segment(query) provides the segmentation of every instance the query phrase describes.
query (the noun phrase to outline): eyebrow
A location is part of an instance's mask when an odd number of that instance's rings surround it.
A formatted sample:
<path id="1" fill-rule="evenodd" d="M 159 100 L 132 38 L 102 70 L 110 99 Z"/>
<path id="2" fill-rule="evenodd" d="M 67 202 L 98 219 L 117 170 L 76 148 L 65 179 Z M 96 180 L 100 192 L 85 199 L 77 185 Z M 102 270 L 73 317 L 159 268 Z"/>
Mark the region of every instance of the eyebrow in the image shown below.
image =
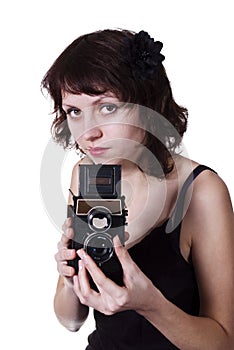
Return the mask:
<path id="1" fill-rule="evenodd" d="M 97 104 L 104 99 L 109 98 L 117 99 L 115 98 L 117 97 L 111 96 L 106 95 L 101 97 L 100 97 L 96 100 L 91 103 L 92 107 L 93 106 Z M 64 104 L 61 105 L 68 107 L 76 107 L 74 108 L 80 109 L 74 105 L 72 105 L 64 103 Z"/>
<path id="2" fill-rule="evenodd" d="M 79 108 L 77 106 L 68 104 L 62 104 L 62 107 L 75 108 L 79 110 Z"/>

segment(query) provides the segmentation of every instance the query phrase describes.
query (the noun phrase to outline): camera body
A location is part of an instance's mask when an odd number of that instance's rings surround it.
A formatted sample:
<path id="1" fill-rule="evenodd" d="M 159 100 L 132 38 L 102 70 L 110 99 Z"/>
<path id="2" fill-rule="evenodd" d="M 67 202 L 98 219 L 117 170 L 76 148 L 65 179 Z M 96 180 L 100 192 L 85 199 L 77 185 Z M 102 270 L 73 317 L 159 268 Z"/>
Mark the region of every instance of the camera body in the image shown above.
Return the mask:
<path id="1" fill-rule="evenodd" d="M 77 250 L 82 248 L 87 252 L 106 275 L 119 285 L 123 285 L 122 267 L 115 253 L 113 243 L 113 239 L 117 234 L 122 245 L 124 245 L 125 237 L 125 230 L 127 211 L 125 205 L 125 197 L 121 195 L 121 165 L 89 165 L 81 164 L 79 167 L 79 196 L 73 195 L 73 205 L 68 205 L 68 217 L 72 217 L 72 221 L 74 232 L 74 236 L 70 243 L 69 248 Z M 74 260 L 68 261 L 68 265 L 74 267 L 77 275 L 79 269 L 78 265 L 79 255 Z M 90 280 L 91 288 L 97 289 L 92 280 Z"/>

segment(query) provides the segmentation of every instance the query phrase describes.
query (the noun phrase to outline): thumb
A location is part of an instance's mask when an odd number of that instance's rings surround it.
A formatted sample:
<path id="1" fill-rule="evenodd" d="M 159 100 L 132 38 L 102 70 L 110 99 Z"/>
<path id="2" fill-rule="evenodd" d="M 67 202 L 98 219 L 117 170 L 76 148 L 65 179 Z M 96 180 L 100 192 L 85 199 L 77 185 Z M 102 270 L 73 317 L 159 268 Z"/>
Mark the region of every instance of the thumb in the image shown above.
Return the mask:
<path id="1" fill-rule="evenodd" d="M 113 240 L 115 251 L 116 254 L 121 264 L 123 269 L 128 266 L 131 265 L 135 264 L 132 259 L 126 248 L 122 245 L 118 236 L 115 236 Z"/>

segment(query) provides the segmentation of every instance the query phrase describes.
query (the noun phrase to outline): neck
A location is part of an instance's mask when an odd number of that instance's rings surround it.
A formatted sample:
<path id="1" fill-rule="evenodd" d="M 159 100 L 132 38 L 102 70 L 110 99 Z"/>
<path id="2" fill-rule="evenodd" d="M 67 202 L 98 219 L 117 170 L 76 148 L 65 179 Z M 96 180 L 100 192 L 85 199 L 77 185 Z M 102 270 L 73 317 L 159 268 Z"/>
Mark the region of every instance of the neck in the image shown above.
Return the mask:
<path id="1" fill-rule="evenodd" d="M 125 178 L 131 178 L 135 176 L 136 174 L 140 175 L 139 174 L 143 175 L 143 173 L 136 164 L 128 161 L 126 162 L 121 163 L 121 167 L 122 177 Z"/>

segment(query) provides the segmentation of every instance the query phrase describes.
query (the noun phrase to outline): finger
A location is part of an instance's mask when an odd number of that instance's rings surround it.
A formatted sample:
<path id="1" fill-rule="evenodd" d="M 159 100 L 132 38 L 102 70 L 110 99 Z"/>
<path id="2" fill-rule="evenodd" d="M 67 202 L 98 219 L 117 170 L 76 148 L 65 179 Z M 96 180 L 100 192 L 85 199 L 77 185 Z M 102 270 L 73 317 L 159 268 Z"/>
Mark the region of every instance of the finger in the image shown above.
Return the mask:
<path id="1" fill-rule="evenodd" d="M 100 294 L 96 292 L 90 288 L 90 286 L 87 272 L 84 266 L 83 267 L 83 263 L 80 259 L 79 264 L 79 273 L 73 277 L 74 289 L 74 290 L 82 304 L 94 307 L 94 301 L 99 295 Z"/>
<path id="2" fill-rule="evenodd" d="M 74 235 L 74 231 L 73 228 L 69 227 L 71 228 L 67 228 L 64 232 L 64 234 L 62 234 L 62 239 L 61 237 L 62 242 L 66 243 L 71 239 L 72 239 Z"/>
<path id="3" fill-rule="evenodd" d="M 81 291 L 80 281 L 78 275 L 74 275 L 73 278 L 73 289 L 81 303 L 81 304 L 90 306 L 92 305 L 88 305 L 88 301 L 87 298 L 83 297 L 83 295 Z"/>
<path id="4" fill-rule="evenodd" d="M 55 260 L 58 262 L 71 260 L 75 258 L 76 256 L 76 251 L 73 249 L 71 249 L 63 248 L 59 250 L 55 255 Z"/>
<path id="5" fill-rule="evenodd" d="M 74 234 L 74 230 L 71 228 L 69 228 L 63 235 L 62 233 L 61 240 L 58 242 L 57 247 L 59 249 L 60 249 L 64 247 L 68 247 L 68 245 L 71 239 L 73 238 Z"/>
<path id="6" fill-rule="evenodd" d="M 127 249 L 123 246 L 121 244 L 118 236 L 117 236 L 113 239 L 115 250 L 115 252 L 118 258 L 125 273 L 129 272 L 127 273 L 132 274 L 135 269 L 136 272 L 136 268 L 138 271 L 139 269 L 135 263 L 132 259 Z"/>
<path id="7" fill-rule="evenodd" d="M 63 224 L 62 227 L 63 232 L 66 231 L 67 228 L 72 227 L 72 217 L 71 219 L 70 217 L 66 219 Z"/>
<path id="8" fill-rule="evenodd" d="M 79 271 L 78 276 L 80 287 L 81 292 L 84 297 L 86 297 L 92 293 L 92 289 L 90 286 L 89 277 L 86 269 L 84 264 L 82 260 L 79 260 Z"/>
<path id="9" fill-rule="evenodd" d="M 69 266 L 64 263 L 61 263 L 57 265 L 57 268 L 60 275 L 66 277 L 70 277 L 74 276 L 75 272 L 75 269 L 73 267 Z"/>
<path id="10" fill-rule="evenodd" d="M 73 278 L 73 285 L 74 291 L 82 304 L 83 304 L 82 299 L 81 301 L 82 297 L 82 294 L 80 288 L 80 284 L 79 280 L 78 275 L 74 275 Z"/>
<path id="11" fill-rule="evenodd" d="M 114 247 L 123 246 L 122 242 L 121 242 L 119 237 L 117 234 L 113 239 L 113 243 Z M 128 233 L 126 231 L 125 234 L 125 242 L 128 238 L 128 235 L 127 237 Z"/>
<path id="12" fill-rule="evenodd" d="M 78 254 L 82 260 L 85 267 L 88 271 L 91 277 L 98 288 L 100 292 L 104 291 L 108 293 L 108 294 L 112 294 L 114 290 L 115 294 L 116 293 L 116 289 L 122 290 L 122 288 L 120 287 L 110 279 L 105 276 L 105 275 L 89 255 L 85 253 L 86 252 L 82 249 L 81 249 L 77 252 Z"/>

